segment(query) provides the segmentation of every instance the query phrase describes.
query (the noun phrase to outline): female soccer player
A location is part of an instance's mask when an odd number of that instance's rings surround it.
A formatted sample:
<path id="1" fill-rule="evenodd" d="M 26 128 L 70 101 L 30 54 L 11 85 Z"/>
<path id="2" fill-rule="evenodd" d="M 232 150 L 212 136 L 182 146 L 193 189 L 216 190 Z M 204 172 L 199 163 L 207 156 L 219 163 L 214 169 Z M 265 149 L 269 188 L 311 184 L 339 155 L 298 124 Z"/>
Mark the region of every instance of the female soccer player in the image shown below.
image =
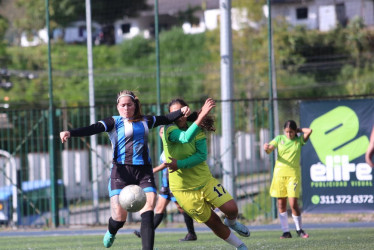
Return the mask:
<path id="1" fill-rule="evenodd" d="M 143 250 L 152 250 L 154 245 L 154 228 L 153 221 L 156 196 L 156 187 L 152 170 L 152 166 L 148 146 L 148 130 L 161 125 L 170 124 L 175 120 L 183 116 L 188 116 L 190 112 L 188 106 L 176 111 L 165 116 L 146 116 L 142 115 L 140 102 L 137 96 L 131 91 L 125 90 L 118 93 L 117 100 L 117 108 L 119 115 L 106 118 L 90 126 L 60 132 L 60 136 L 62 143 L 66 142 L 68 138 L 72 137 L 89 136 L 103 132 L 107 132 L 111 141 L 113 150 L 113 160 L 108 188 L 109 192 L 111 208 L 111 216 L 109 219 L 108 230 L 103 239 L 104 246 L 108 248 L 112 246 L 117 232 L 125 223 L 127 216 L 127 211 L 122 208 L 119 203 L 119 192 L 126 186 L 132 184 L 140 185 L 146 193 L 147 201 L 141 212 L 141 222 L 142 246 Z"/>
<path id="2" fill-rule="evenodd" d="M 313 130 L 309 128 L 297 128 L 296 121 L 290 120 L 284 124 L 284 135 L 279 135 L 273 139 L 270 143 L 264 143 L 264 149 L 268 155 L 270 153 L 276 148 L 278 149 L 277 158 L 274 169 L 272 183 L 270 189 L 270 195 L 277 198 L 280 222 L 283 233 L 280 239 L 292 238 L 289 228 L 287 210 L 287 196 L 292 212 L 292 216 L 295 223 L 297 235 L 303 238 L 307 238 L 310 236 L 302 230 L 301 212 L 298 203 L 298 199 L 300 194 L 301 184 L 301 173 L 300 160 L 301 148 L 306 142 Z M 299 138 L 296 133 L 304 133 Z"/>
<path id="3" fill-rule="evenodd" d="M 153 169 L 153 173 L 157 172 L 162 171 L 162 178 L 161 189 L 159 192 L 159 196 L 156 205 L 155 209 L 154 224 L 154 228 L 156 229 L 162 221 L 166 208 L 170 201 L 174 201 L 180 213 L 182 213 L 188 232 L 186 236 L 179 241 L 191 241 L 198 240 L 194 228 L 193 219 L 186 213 L 183 210 L 179 205 L 170 190 L 169 185 L 169 176 L 168 169 L 165 164 L 165 155 L 163 151 L 159 159 L 161 164 Z M 161 138 L 163 137 L 164 127 L 163 125 L 160 129 L 159 134 Z M 137 237 L 141 238 L 141 233 L 135 229 L 134 233 Z"/>
<path id="4" fill-rule="evenodd" d="M 247 227 L 237 221 L 238 213 L 238 208 L 236 203 L 231 196 L 211 173 L 209 167 L 206 162 L 207 156 L 207 145 L 204 130 L 209 131 L 214 131 L 213 120 L 208 115 L 211 110 L 215 107 L 215 103 L 211 98 L 207 99 L 198 116 L 195 122 L 191 123 L 184 118 L 180 118 L 172 125 L 167 126 L 164 133 L 163 142 L 165 157 L 169 162 L 165 164 L 169 167 L 169 178 L 170 188 L 173 194 L 184 211 L 190 215 L 197 222 L 204 223 L 219 237 L 239 249 L 247 249 L 246 245 L 234 234 L 231 232 L 230 228 L 237 232 L 242 236 L 249 237 L 250 233 Z M 169 104 L 169 111 L 172 112 L 188 105 L 181 99 L 174 99 Z M 226 217 L 223 224 L 219 216 L 211 209 L 215 207 L 219 208 L 224 213 Z"/>

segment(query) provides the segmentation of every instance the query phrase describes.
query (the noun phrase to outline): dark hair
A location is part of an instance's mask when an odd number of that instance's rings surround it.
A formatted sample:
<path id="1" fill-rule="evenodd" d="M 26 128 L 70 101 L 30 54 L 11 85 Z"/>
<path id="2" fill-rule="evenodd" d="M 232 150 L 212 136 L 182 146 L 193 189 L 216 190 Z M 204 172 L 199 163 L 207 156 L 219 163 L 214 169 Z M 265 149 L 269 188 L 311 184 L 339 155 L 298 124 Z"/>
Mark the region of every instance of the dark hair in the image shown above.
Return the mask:
<path id="1" fill-rule="evenodd" d="M 201 128 L 206 131 L 215 131 L 214 122 L 214 118 L 211 116 L 207 115 L 202 121 L 200 125 Z M 169 113 L 170 111 L 170 107 L 175 104 L 179 104 L 183 106 L 189 106 L 184 100 L 180 98 L 176 98 L 176 99 L 171 100 L 168 105 Z M 187 120 L 192 122 L 196 120 L 197 118 L 196 112 L 192 112 L 194 113 L 190 115 Z M 198 112 L 197 110 L 197 114 L 200 114 L 201 110 L 201 108 Z M 189 119 L 191 117 L 194 119 Z"/>
<path id="2" fill-rule="evenodd" d="M 138 98 L 132 91 L 128 90 L 122 90 L 124 91 L 120 91 L 117 95 L 117 105 L 121 96 L 127 96 L 131 97 L 131 98 L 135 105 L 135 109 L 134 116 L 131 120 L 128 121 L 133 122 L 135 122 L 143 120 L 143 116 L 142 116 L 140 100 Z"/>
<path id="3" fill-rule="evenodd" d="M 297 130 L 297 126 L 296 122 L 292 120 L 287 120 L 289 121 L 286 121 L 284 125 L 284 129 L 289 128 L 296 131 Z"/>
<path id="4" fill-rule="evenodd" d="M 177 98 L 172 100 L 171 100 L 168 105 L 169 113 L 170 111 L 170 107 L 175 104 L 179 104 L 183 106 L 189 106 L 183 99 Z"/>

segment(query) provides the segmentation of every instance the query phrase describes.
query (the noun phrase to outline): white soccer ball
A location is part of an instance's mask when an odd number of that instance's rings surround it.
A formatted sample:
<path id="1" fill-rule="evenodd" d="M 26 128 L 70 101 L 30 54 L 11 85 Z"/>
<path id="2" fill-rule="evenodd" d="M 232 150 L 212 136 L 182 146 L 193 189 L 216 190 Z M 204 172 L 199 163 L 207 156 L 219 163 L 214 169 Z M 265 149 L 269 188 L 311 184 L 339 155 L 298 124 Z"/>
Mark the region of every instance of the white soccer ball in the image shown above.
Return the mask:
<path id="1" fill-rule="evenodd" d="M 119 195 L 119 202 L 122 208 L 123 208 L 129 212 L 137 212 L 143 208 L 146 202 L 146 195 L 142 188 L 140 186 L 136 185 L 129 185 L 124 188 L 121 191 Z"/>

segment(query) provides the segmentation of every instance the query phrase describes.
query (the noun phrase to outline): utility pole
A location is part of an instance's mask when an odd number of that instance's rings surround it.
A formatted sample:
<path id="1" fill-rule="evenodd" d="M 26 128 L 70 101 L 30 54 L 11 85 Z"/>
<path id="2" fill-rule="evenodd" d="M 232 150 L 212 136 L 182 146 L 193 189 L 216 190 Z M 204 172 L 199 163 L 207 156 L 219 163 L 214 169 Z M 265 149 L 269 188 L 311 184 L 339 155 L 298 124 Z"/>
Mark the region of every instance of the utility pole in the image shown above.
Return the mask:
<path id="1" fill-rule="evenodd" d="M 91 4 L 90 0 L 86 0 L 86 19 L 87 41 L 88 79 L 89 81 L 89 103 L 90 123 L 93 124 L 96 122 L 95 103 L 94 81 L 93 72 L 93 67 L 92 44 L 92 35 L 91 12 Z M 98 170 L 97 147 L 97 135 L 90 136 L 91 155 L 92 177 L 93 202 L 93 206 L 95 217 L 95 223 L 98 224 L 99 222 L 99 195 L 98 191 L 99 187 L 98 182 Z"/>
<path id="2" fill-rule="evenodd" d="M 235 175 L 235 164 L 234 166 L 235 146 L 234 130 L 233 121 L 233 105 L 231 101 L 233 96 L 233 79 L 232 56 L 232 43 L 231 20 L 231 0 L 220 0 L 221 23 L 220 32 L 220 43 L 221 65 L 221 83 L 222 117 L 222 146 L 223 151 L 222 155 L 223 173 L 223 183 L 225 187 L 234 198 L 236 198 Z"/>
<path id="3" fill-rule="evenodd" d="M 270 139 L 274 138 L 274 107 L 273 86 L 273 71 L 272 67 L 273 63 L 272 36 L 272 27 L 271 6 L 271 1 L 267 0 L 268 12 L 268 44 L 269 66 L 269 125 Z M 275 198 L 272 198 L 272 217 L 273 219 L 277 218 L 277 213 L 276 202 Z M 271 177 L 273 176 L 274 158 L 274 150 L 270 155 L 270 165 Z"/>

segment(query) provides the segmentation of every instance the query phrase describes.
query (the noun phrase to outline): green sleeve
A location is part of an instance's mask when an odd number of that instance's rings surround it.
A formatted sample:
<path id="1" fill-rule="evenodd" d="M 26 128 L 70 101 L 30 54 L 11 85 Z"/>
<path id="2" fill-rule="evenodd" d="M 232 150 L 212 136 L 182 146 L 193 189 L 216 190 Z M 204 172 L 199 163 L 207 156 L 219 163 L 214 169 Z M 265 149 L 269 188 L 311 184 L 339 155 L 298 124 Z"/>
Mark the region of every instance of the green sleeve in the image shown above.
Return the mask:
<path id="1" fill-rule="evenodd" d="M 269 144 L 274 146 L 276 149 L 278 147 L 279 139 L 280 141 L 280 136 L 276 136 Z"/>
<path id="2" fill-rule="evenodd" d="M 182 160 L 177 160 L 177 165 L 179 169 L 186 169 L 191 168 L 207 160 L 207 146 L 206 139 L 200 139 L 202 140 L 197 140 L 195 144 L 196 148 L 196 152 L 192 155 Z"/>
<path id="3" fill-rule="evenodd" d="M 185 131 L 178 129 L 171 131 L 168 137 L 169 141 L 174 142 L 185 143 L 189 143 L 197 134 L 200 130 L 199 126 L 194 123 L 192 123 L 190 127 Z"/>

